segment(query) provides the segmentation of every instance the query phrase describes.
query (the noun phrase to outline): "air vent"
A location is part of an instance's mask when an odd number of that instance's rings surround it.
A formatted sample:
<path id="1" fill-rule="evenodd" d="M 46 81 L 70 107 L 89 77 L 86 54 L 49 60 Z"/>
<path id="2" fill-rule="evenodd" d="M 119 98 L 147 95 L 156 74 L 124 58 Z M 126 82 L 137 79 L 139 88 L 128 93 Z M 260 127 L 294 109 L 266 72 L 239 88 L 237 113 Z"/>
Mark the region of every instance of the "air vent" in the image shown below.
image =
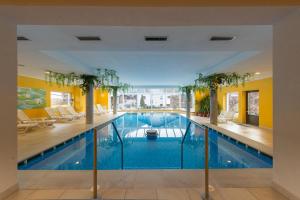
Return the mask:
<path id="1" fill-rule="evenodd" d="M 231 41 L 235 39 L 237 37 L 231 36 L 212 36 L 210 39 L 210 41 Z"/>
<path id="2" fill-rule="evenodd" d="M 81 41 L 101 41 L 101 38 L 98 36 L 76 36 L 77 39 Z"/>
<path id="3" fill-rule="evenodd" d="M 145 36 L 145 41 L 167 41 L 168 39 L 168 37 L 166 36 Z"/>
<path id="4" fill-rule="evenodd" d="M 31 41 L 29 39 L 23 36 L 17 36 L 17 41 Z"/>

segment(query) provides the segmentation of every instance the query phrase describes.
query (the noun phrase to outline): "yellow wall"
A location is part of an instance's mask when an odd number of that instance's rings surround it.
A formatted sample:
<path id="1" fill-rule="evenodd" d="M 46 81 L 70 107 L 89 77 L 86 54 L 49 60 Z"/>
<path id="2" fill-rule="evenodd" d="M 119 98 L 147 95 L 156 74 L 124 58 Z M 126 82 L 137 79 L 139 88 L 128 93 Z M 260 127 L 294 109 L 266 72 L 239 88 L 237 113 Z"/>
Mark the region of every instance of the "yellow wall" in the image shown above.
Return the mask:
<path id="1" fill-rule="evenodd" d="M 272 83 L 272 78 L 268 78 L 266 79 L 258 80 L 245 83 L 245 85 L 244 86 L 240 85 L 239 87 L 224 87 L 218 90 L 218 101 L 222 106 L 222 108 L 226 109 L 226 97 L 227 93 L 232 92 L 238 92 L 239 94 L 239 113 L 238 122 L 243 123 L 247 122 L 246 121 L 246 91 L 257 90 L 259 91 L 259 125 L 260 127 L 271 128 L 273 127 L 273 110 L 272 93 L 273 95 L 272 88 L 273 90 Z"/>
<path id="2" fill-rule="evenodd" d="M 232 92 L 239 92 L 239 116 L 237 120 L 240 123 L 246 123 L 246 91 L 257 90 L 259 91 L 259 127 L 272 128 L 273 126 L 273 107 L 272 94 L 273 96 L 272 78 L 268 78 L 266 79 L 258 80 L 245 83 L 244 87 L 241 85 L 237 87 L 224 87 L 218 90 L 218 101 L 224 111 L 226 108 L 226 97 L 227 93 Z M 195 102 L 199 101 L 205 94 L 199 92 L 195 92 Z M 198 111 L 198 105 L 196 105 L 195 110 Z"/>
<path id="3" fill-rule="evenodd" d="M 195 94 L 195 112 L 198 112 L 200 105 L 199 106 L 199 101 L 207 95 L 209 94 L 208 90 L 207 92 L 201 92 L 203 91 L 199 92 L 201 91 L 196 91 Z"/>
<path id="4" fill-rule="evenodd" d="M 76 111 L 80 112 L 84 112 L 85 110 L 85 96 L 82 95 L 82 92 L 80 88 L 75 86 L 60 86 L 53 83 L 54 84 L 48 84 L 43 80 L 22 76 L 18 76 L 18 87 L 22 87 L 35 88 L 44 89 L 46 92 L 46 105 L 47 107 L 51 105 L 50 98 L 50 91 L 65 92 L 70 93 L 73 99 L 74 100 L 73 105 Z M 101 104 L 105 107 L 108 107 L 108 94 L 107 92 L 103 92 L 98 89 L 94 89 L 94 102 L 97 104 Z M 32 109 L 24 110 L 26 114 L 30 117 L 47 117 L 47 115 L 43 108 L 39 109 Z"/>

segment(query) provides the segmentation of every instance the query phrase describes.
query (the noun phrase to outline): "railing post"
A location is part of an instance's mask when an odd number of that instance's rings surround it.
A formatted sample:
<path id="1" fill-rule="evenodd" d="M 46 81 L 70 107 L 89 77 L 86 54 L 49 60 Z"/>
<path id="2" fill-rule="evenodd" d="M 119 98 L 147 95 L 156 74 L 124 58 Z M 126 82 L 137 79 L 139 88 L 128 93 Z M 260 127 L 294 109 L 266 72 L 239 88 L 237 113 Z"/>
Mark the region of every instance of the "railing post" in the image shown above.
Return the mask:
<path id="1" fill-rule="evenodd" d="M 205 191 L 204 198 L 205 200 L 209 200 L 209 156 L 208 139 L 208 129 L 206 126 L 205 131 Z"/>
<path id="2" fill-rule="evenodd" d="M 96 199 L 97 199 L 97 188 L 98 190 L 97 185 L 97 130 L 98 129 L 94 128 L 94 134 L 93 132 L 94 143 L 93 150 L 94 150 L 93 167 L 93 198 Z"/>
<path id="3" fill-rule="evenodd" d="M 121 145 L 121 169 L 124 169 L 124 147 L 123 142 L 116 126 L 114 122 L 112 122 L 112 125 L 117 134 L 118 139 L 119 138 Z"/>
<path id="4" fill-rule="evenodd" d="M 191 121 L 189 121 L 189 122 L 186 129 L 185 134 L 184 133 L 183 138 L 181 144 L 181 169 L 183 169 L 183 147 L 185 139 L 191 125 Z"/>

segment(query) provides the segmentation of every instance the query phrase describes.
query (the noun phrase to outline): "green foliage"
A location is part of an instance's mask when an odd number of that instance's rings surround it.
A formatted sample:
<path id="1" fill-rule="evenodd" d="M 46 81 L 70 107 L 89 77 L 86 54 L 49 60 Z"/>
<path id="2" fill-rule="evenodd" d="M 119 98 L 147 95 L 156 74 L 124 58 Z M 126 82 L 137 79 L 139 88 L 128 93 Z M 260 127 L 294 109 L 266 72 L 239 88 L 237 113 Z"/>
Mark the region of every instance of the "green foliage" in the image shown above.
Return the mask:
<path id="1" fill-rule="evenodd" d="M 146 108 L 145 98 L 146 97 L 142 95 L 140 101 L 140 105 L 142 108 Z"/>
<path id="2" fill-rule="evenodd" d="M 196 86 L 194 85 L 185 85 L 187 86 L 183 86 L 179 87 L 179 90 L 183 93 L 187 94 L 191 94 L 191 92 L 196 90 Z"/>
<path id="3" fill-rule="evenodd" d="M 211 89 L 216 90 L 220 87 L 225 86 L 238 86 L 239 84 L 243 84 L 247 81 L 250 76 L 251 78 L 251 74 L 247 73 L 242 75 L 240 75 L 236 73 L 216 73 L 205 76 L 204 75 L 200 73 L 198 79 L 195 80 L 195 86 L 197 89 L 198 90 Z"/>
<path id="4" fill-rule="evenodd" d="M 48 72 L 45 72 L 45 81 L 49 83 L 50 84 L 54 82 L 55 83 L 58 85 L 65 86 L 65 85 L 69 86 L 72 85 L 76 85 L 79 81 L 80 79 L 81 78 L 74 73 L 70 73 L 66 74 L 50 71 L 46 71 Z"/>
<path id="5" fill-rule="evenodd" d="M 124 92 L 128 91 L 131 86 L 129 84 L 125 83 L 120 83 L 117 85 L 102 85 L 100 86 L 101 90 L 105 90 L 109 92 L 110 92 L 114 90 L 118 90 L 116 91 L 120 90 Z"/>
<path id="6" fill-rule="evenodd" d="M 66 74 L 57 72 L 49 71 L 45 72 L 45 81 L 50 84 L 55 83 L 60 86 L 66 86 L 77 85 L 82 89 L 82 93 L 85 94 L 89 91 L 89 88 L 91 84 L 96 88 L 101 88 L 99 89 L 110 91 L 114 90 L 118 90 L 127 91 L 130 87 L 130 85 L 125 83 L 119 83 L 119 78 L 116 74 L 116 71 L 112 70 L 109 70 L 105 69 L 104 72 L 104 76 L 98 68 L 98 75 L 89 75 L 87 74 L 77 75 L 74 73 L 70 73 Z"/>
<path id="7" fill-rule="evenodd" d="M 88 90 L 89 92 L 90 86 L 97 87 L 99 83 L 97 76 L 91 75 L 82 74 L 81 76 L 80 74 L 80 78 L 82 81 L 79 85 L 79 86 L 82 90 L 82 94 L 87 94 Z"/>
<path id="8" fill-rule="evenodd" d="M 209 115 L 210 111 L 210 95 L 205 95 L 207 96 L 204 96 L 201 100 L 197 101 L 198 107 L 198 112 L 202 114 Z M 220 112 L 221 108 L 221 106 L 219 103 L 218 105 L 218 109 Z"/>
<path id="9" fill-rule="evenodd" d="M 210 111 L 210 97 L 211 96 L 207 95 L 206 96 L 202 98 L 199 102 L 199 112 L 202 113 L 209 113 Z"/>

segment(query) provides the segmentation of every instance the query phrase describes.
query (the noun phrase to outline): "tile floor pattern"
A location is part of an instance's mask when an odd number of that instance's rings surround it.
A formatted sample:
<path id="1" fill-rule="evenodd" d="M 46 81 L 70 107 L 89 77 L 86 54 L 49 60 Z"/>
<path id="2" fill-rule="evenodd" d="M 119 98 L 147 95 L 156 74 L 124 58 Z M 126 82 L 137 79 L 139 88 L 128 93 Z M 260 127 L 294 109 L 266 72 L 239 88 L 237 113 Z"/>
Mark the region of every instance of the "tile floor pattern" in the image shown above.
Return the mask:
<path id="1" fill-rule="evenodd" d="M 197 188 L 162 188 L 160 189 L 113 189 L 99 190 L 98 195 L 102 195 L 101 196 L 103 200 L 119 200 L 123 199 L 140 200 L 200 200 L 202 194 L 201 189 Z M 210 193 L 212 199 L 217 200 L 288 200 L 284 196 L 269 187 L 265 187 L 263 188 L 221 188 L 217 190 Z M 62 190 L 56 189 L 54 190 L 21 190 L 8 197 L 6 200 L 53 200 L 60 199 L 71 200 L 82 199 L 92 199 L 92 192 L 87 189 L 70 189 Z"/>

